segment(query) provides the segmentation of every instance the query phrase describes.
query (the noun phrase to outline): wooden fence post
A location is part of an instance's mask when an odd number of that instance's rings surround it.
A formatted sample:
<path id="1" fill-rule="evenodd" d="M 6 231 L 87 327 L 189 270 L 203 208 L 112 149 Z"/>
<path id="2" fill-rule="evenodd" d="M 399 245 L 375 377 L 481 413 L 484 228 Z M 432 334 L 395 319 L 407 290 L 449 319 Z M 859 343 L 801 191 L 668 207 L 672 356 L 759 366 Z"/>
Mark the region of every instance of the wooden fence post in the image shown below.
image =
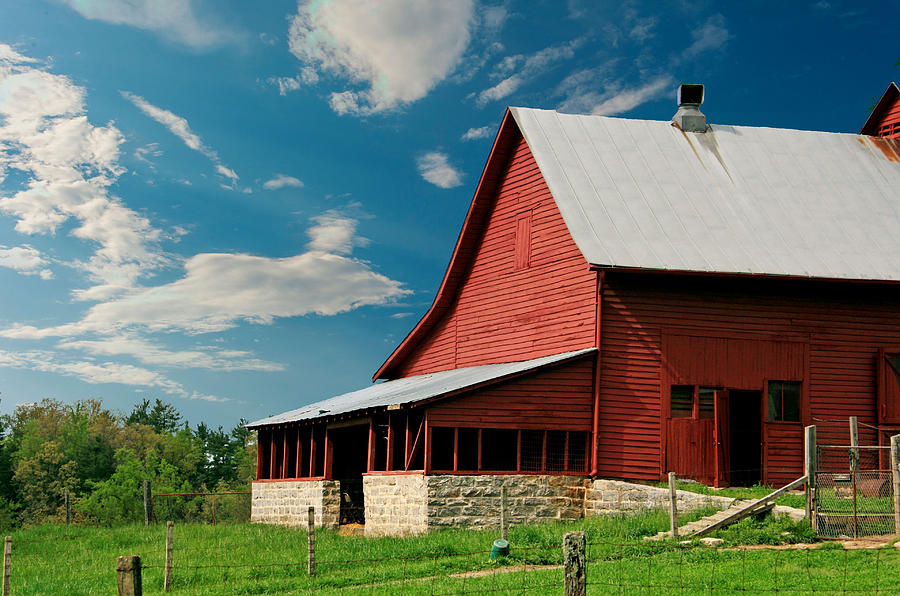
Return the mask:
<path id="1" fill-rule="evenodd" d="M 817 462 L 816 431 L 816 425 L 805 426 L 804 437 L 804 473 L 807 477 L 806 492 L 806 518 L 814 529 L 816 529 L 814 504 L 815 494 Z"/>
<path id="2" fill-rule="evenodd" d="M 315 508 L 311 506 L 308 509 L 308 576 L 314 576 L 316 571 L 315 566 Z"/>
<path id="3" fill-rule="evenodd" d="M 144 511 L 145 525 L 149 525 L 152 518 L 152 503 L 151 484 L 149 480 L 145 480 L 143 484 Z"/>
<path id="4" fill-rule="evenodd" d="M 168 521 L 166 529 L 165 565 L 164 584 L 164 592 L 168 592 L 171 588 L 172 582 L 173 552 L 173 521 Z"/>
<path id="5" fill-rule="evenodd" d="M 135 555 L 131 556 L 118 556 L 116 569 L 118 596 L 142 596 L 141 560 L 140 556 Z"/>
<path id="6" fill-rule="evenodd" d="M 501 539 L 508 541 L 508 528 L 507 505 L 507 487 L 502 486 L 500 490 L 500 515 L 501 535 Z"/>
<path id="7" fill-rule="evenodd" d="M 678 535 L 677 501 L 677 480 L 675 472 L 668 472 L 670 508 L 670 529 L 673 539 L 677 539 Z"/>
<path id="8" fill-rule="evenodd" d="M 850 462 L 850 466 L 851 472 L 855 472 L 859 470 L 859 456 L 858 421 L 856 416 L 849 416 L 850 434 L 850 443 L 851 447 Z"/>
<path id="9" fill-rule="evenodd" d="M 893 499 L 893 508 L 895 524 L 895 533 L 900 532 L 900 468 L 897 467 L 900 466 L 900 435 L 893 435 L 890 440 L 891 463 L 892 477 Z"/>
<path id="10" fill-rule="evenodd" d="M 565 596 L 585 596 L 586 592 L 586 541 L 584 532 L 569 532 L 564 535 L 563 545 L 565 573 Z"/>
<path id="11" fill-rule="evenodd" d="M 10 590 L 11 558 L 11 544 L 12 540 L 11 536 L 6 536 L 4 543 L 3 581 L 2 582 L 2 596 L 10 596 Z"/>

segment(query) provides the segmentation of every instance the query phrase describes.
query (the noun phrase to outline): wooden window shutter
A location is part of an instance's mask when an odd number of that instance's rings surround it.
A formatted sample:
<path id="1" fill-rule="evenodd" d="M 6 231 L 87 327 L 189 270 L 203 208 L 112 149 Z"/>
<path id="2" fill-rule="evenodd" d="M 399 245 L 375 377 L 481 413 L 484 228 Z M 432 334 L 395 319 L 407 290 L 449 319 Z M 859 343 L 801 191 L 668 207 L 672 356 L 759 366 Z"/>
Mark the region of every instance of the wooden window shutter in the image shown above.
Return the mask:
<path id="1" fill-rule="evenodd" d="M 515 258 L 514 267 L 516 271 L 530 267 L 531 247 L 532 214 L 529 212 L 518 216 L 516 223 L 515 248 Z"/>

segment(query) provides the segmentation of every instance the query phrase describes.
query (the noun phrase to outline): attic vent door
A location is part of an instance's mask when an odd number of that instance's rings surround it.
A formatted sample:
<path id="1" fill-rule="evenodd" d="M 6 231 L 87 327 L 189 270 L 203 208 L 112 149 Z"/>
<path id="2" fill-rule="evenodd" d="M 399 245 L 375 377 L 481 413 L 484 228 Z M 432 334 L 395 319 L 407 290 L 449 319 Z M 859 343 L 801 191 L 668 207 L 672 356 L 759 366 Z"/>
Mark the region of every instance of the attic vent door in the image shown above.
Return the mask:
<path id="1" fill-rule="evenodd" d="M 515 258 L 514 267 L 516 271 L 530 267 L 531 249 L 531 240 L 532 214 L 529 212 L 524 214 L 519 215 L 516 221 L 515 246 Z"/>
<path id="2" fill-rule="evenodd" d="M 879 415 L 879 423 L 900 424 L 900 353 L 882 353 L 880 367 L 881 371 L 879 396 L 880 400 Z"/>

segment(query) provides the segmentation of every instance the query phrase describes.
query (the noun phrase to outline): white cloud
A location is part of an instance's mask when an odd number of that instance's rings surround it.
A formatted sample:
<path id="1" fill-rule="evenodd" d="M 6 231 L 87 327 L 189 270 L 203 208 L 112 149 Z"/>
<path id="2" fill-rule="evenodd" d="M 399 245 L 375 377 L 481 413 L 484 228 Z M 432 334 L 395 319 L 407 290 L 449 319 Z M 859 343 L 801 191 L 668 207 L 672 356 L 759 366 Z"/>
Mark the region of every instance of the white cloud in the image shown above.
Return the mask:
<path id="1" fill-rule="evenodd" d="M 163 155 L 163 151 L 159 147 L 159 143 L 150 143 L 144 146 L 138 147 L 134 152 L 134 156 L 135 158 L 148 164 L 152 167 L 153 163 L 150 158 L 153 157 L 159 157 Z"/>
<path id="2" fill-rule="evenodd" d="M 482 126 L 484 127 L 470 128 L 460 137 L 464 141 L 476 140 L 491 137 L 495 129 L 492 126 Z"/>
<path id="3" fill-rule="evenodd" d="M 201 137 L 192 130 L 187 120 L 168 110 L 153 105 L 140 96 L 126 91 L 120 91 L 121 95 L 130 101 L 146 115 L 164 126 L 173 134 L 183 141 L 187 147 L 204 155 L 213 162 L 216 172 L 230 180 L 232 185 L 238 180 L 238 175 L 231 169 L 222 164 L 218 154 L 212 149 L 203 143 Z M 233 189 L 226 186 L 227 189 Z"/>
<path id="4" fill-rule="evenodd" d="M 656 17 L 645 17 L 647 18 L 638 19 L 631 28 L 629 32 L 630 37 L 640 43 L 642 43 L 655 36 L 654 30 L 657 23 Z"/>
<path id="5" fill-rule="evenodd" d="M 451 2 L 423 2 L 419 0 L 382 0 L 375 2 L 364 0 L 325 0 L 300 5 L 290 25 L 289 36 L 289 50 L 308 67 L 343 78 L 361 87 L 332 94 L 330 104 L 338 114 L 367 114 L 391 109 L 421 99 L 435 86 L 454 71 L 469 43 L 475 20 L 473 0 L 458 0 Z"/>
<path id="6" fill-rule="evenodd" d="M 288 187 L 300 188 L 304 186 L 302 181 L 297 178 L 283 174 L 277 174 L 275 177 L 267 181 L 263 185 L 263 187 L 268 190 L 275 190 Z"/>
<path id="7" fill-rule="evenodd" d="M 37 339 L 49 337 L 73 337 L 88 333 L 115 335 L 129 329 L 199 333 L 220 331 L 231 328 L 242 322 L 269 324 L 276 318 L 315 314 L 327 316 L 346 312 L 363 306 L 385 304 L 410 293 L 400 283 L 373 271 L 369 265 L 348 255 L 352 247 L 366 244 L 366 240 L 355 236 L 356 221 L 333 210 L 313 219 L 315 225 L 308 230 L 310 238 L 309 251 L 292 257 L 272 258 L 241 254 L 203 253 L 185 260 L 185 276 L 169 284 L 135 289 L 126 295 L 91 307 L 80 321 L 49 328 L 17 325 L 0 332 L 4 338 Z"/>
<path id="8" fill-rule="evenodd" d="M 0 194 L 0 212 L 16 218 L 15 230 L 23 234 L 53 234 L 71 219 L 78 223 L 69 234 L 98 246 L 92 256 L 76 265 L 87 273 L 92 281 L 105 285 L 130 286 L 138 277 L 164 265 L 168 261 L 156 245 L 161 235 L 147 219 L 126 207 L 121 200 L 110 193 L 109 188 L 125 170 L 119 164 L 119 146 L 125 139 L 112 123 L 102 126 L 89 124 L 86 116 L 84 89 L 72 83 L 67 77 L 46 72 L 32 59 L 23 57 L 8 46 L 0 44 L 0 181 L 9 167 L 23 173 L 26 179 L 13 192 Z"/>
<path id="9" fill-rule="evenodd" d="M 10 268 L 24 275 L 38 275 L 41 279 L 48 280 L 53 278 L 53 272 L 46 268 L 48 261 L 41 255 L 40 251 L 29 246 L 7 247 L 0 244 L 0 267 Z"/>
<path id="10" fill-rule="evenodd" d="M 280 95 L 285 96 L 289 93 L 300 89 L 300 81 L 299 77 L 271 77 L 267 79 L 269 83 L 278 87 Z"/>
<path id="11" fill-rule="evenodd" d="M 695 57 L 701 53 L 708 51 L 719 49 L 724 46 L 731 37 L 730 33 L 725 26 L 725 19 L 720 13 L 711 17 L 700 27 L 692 32 L 693 42 L 682 54 L 682 58 L 687 59 Z"/>
<path id="12" fill-rule="evenodd" d="M 97 340 L 65 340 L 56 345 L 59 349 L 78 350 L 101 356 L 130 356 L 143 363 L 176 368 L 196 368 L 220 371 L 283 371 L 285 366 L 279 363 L 263 361 L 252 357 L 252 353 L 240 350 L 224 350 L 215 347 L 205 346 L 190 350 L 168 350 L 159 344 L 134 336 L 117 335 Z"/>
<path id="13" fill-rule="evenodd" d="M 523 85 L 547 71 L 556 63 L 573 58 L 576 49 L 583 43 L 583 39 L 577 39 L 563 45 L 547 47 L 529 56 L 521 55 L 506 56 L 495 68 L 493 74 L 494 78 L 504 77 L 499 82 L 477 94 L 476 104 L 481 105 L 507 97 L 516 91 Z"/>
<path id="14" fill-rule="evenodd" d="M 636 87 L 626 87 L 621 81 L 609 78 L 608 73 L 602 68 L 579 71 L 571 74 L 558 86 L 557 93 L 566 97 L 556 109 L 564 112 L 577 113 L 591 113 L 597 115 L 611 115 L 626 112 L 642 104 L 657 98 L 673 88 L 674 82 L 671 76 L 664 74 Z M 602 91 L 595 90 L 602 87 Z"/>
<path id="15" fill-rule="evenodd" d="M 197 16 L 191 0 L 60 0 L 86 18 L 121 25 L 127 25 L 155 32 L 170 40 L 183 44 L 195 49 L 207 49 L 239 40 L 239 35 L 218 24 L 214 24 L 210 15 Z"/>
<path id="16" fill-rule="evenodd" d="M 447 155 L 441 152 L 433 151 L 424 154 L 417 159 L 417 167 L 421 176 L 427 181 L 441 188 L 447 189 L 457 187 L 462 184 L 462 174 L 449 163 Z"/>
<path id="17" fill-rule="evenodd" d="M 340 214 L 337 210 L 331 210 L 322 215 L 311 218 L 315 225 L 308 229 L 307 233 L 310 238 L 307 248 L 311 251 L 340 254 L 350 254 L 356 246 L 367 246 L 369 243 L 368 239 L 356 236 L 357 220 Z"/>
<path id="18" fill-rule="evenodd" d="M 21 369 L 51 373 L 77 378 L 84 382 L 92 384 L 114 383 L 127 385 L 158 388 L 170 395 L 187 399 L 199 399 L 219 402 L 232 400 L 204 394 L 188 391 L 183 385 L 160 374 L 140 367 L 113 362 L 98 362 L 67 359 L 62 353 L 46 350 L 38 350 L 14 352 L 0 350 L 0 367 Z"/>

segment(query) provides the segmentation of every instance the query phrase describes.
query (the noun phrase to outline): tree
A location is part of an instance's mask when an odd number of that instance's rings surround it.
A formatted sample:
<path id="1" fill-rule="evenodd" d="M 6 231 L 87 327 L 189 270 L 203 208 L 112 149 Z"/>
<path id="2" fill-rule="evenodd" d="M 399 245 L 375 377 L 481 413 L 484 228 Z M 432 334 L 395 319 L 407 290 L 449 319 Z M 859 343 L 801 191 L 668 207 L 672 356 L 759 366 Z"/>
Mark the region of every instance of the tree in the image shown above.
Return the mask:
<path id="1" fill-rule="evenodd" d="M 126 424 L 142 424 L 152 427 L 158 434 L 171 434 L 180 426 L 182 417 L 173 404 L 163 402 L 157 398 L 151 407 L 149 399 L 143 399 L 140 404 L 136 404 L 131 413 L 126 420 Z"/>

